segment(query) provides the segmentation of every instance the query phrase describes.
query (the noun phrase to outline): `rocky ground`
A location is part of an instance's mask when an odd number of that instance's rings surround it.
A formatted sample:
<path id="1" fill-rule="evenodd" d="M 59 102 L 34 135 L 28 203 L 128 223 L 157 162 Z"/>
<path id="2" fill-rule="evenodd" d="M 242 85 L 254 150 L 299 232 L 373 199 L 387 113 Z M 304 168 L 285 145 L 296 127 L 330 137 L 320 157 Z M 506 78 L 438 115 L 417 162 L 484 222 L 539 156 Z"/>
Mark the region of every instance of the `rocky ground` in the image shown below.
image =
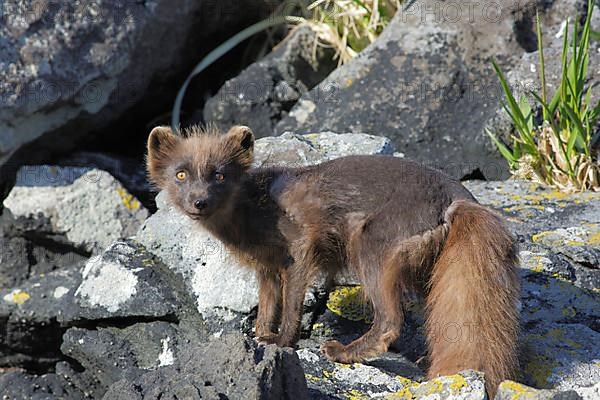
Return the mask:
<path id="1" fill-rule="evenodd" d="M 407 306 L 407 321 L 403 333 L 389 352 L 364 364 L 344 365 L 328 362 L 318 351 L 319 344 L 328 337 L 351 341 L 367 328 L 371 316 L 351 275 L 338 278 L 328 295 L 324 284 L 317 284 L 306 297 L 302 339 L 297 349 L 258 348 L 250 338 L 257 305 L 256 285 L 253 274 L 239 266 L 219 243 L 169 206 L 161 193 L 157 198 L 158 211 L 150 217 L 142 205 L 105 171 L 65 167 L 25 167 L 20 171 L 18 183 L 4 203 L 0 240 L 5 243 L 0 266 L 0 372 L 0 391 L 6 399 L 37 398 L 94 398 L 117 399 L 199 398 L 342 399 L 382 398 L 393 399 L 483 399 L 484 377 L 472 370 L 425 382 L 421 358 L 425 355 L 422 308 L 417 298 Z M 600 193 L 567 195 L 524 182 L 492 182 L 472 181 L 465 183 L 478 199 L 503 213 L 520 242 L 522 293 L 521 377 L 518 382 L 503 382 L 497 398 L 549 398 L 597 399 L 600 395 Z M 326 132 L 302 136 L 290 134 L 257 140 L 255 165 L 306 165 L 349 154 L 393 154 L 391 142 L 385 138 L 361 134 L 342 135 Z M 463 327 L 456 327 L 449 335 L 467 334 Z"/>

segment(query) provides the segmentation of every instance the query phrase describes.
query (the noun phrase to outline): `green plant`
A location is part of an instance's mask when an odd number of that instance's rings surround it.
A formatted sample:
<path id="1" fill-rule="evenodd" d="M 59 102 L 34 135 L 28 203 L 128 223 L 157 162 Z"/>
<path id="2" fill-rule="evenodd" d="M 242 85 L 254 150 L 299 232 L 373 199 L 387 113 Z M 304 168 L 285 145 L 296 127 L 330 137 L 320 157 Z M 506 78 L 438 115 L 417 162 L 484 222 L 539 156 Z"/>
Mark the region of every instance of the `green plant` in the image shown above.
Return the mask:
<path id="1" fill-rule="evenodd" d="M 568 37 L 568 21 L 564 36 L 561 61 L 562 71 L 559 87 L 549 102 L 547 96 L 543 47 L 539 16 L 537 15 L 537 34 L 540 69 L 541 94 L 531 93 L 542 110 L 542 125 L 534 125 L 534 110 L 525 96 L 516 100 L 508 83 L 497 63 L 493 61 L 493 66 L 498 76 L 506 98 L 505 109 L 513 122 L 517 135 L 512 135 L 510 148 L 487 130 L 487 132 L 503 156 L 508 161 L 512 174 L 518 177 L 538 181 L 566 191 L 600 190 L 600 165 L 591 152 L 592 134 L 600 113 L 600 101 L 593 105 L 591 99 L 591 86 L 586 90 L 585 85 L 589 59 L 590 24 L 594 5 L 592 0 L 588 0 L 588 10 L 585 22 L 581 31 L 577 23 L 574 24 L 570 45 Z"/>

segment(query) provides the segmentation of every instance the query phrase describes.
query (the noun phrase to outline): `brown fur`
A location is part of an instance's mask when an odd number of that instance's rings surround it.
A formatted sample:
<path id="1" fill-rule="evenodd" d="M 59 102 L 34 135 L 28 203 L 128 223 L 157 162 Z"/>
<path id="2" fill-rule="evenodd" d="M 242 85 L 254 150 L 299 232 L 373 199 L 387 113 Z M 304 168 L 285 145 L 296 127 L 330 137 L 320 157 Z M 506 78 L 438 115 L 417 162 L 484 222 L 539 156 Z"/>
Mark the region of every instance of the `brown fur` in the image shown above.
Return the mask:
<path id="1" fill-rule="evenodd" d="M 174 136 L 168 128 L 153 129 L 148 142 L 148 169 L 151 181 L 167 192 L 172 203 L 219 238 L 245 263 L 256 270 L 259 284 L 259 307 L 255 332 L 261 342 L 289 346 L 296 341 L 305 292 L 320 271 L 331 276 L 347 266 L 357 274 L 374 309 L 374 324 L 364 336 L 346 345 L 332 340 L 321 347 L 329 359 L 340 362 L 357 362 L 384 352 L 399 335 L 403 321 L 402 303 L 406 294 L 415 290 L 424 292 L 426 300 L 430 377 L 471 368 L 485 371 L 490 394 L 502 379 L 512 377 L 517 367 L 516 354 L 518 285 L 514 240 L 497 215 L 477 203 L 462 185 L 443 174 L 406 160 L 383 156 L 362 156 L 346 157 L 311 167 L 252 169 L 253 136 L 247 127 L 234 127 L 225 135 L 193 129 L 182 138 Z M 186 171 L 186 180 L 174 179 L 178 171 Z M 451 338 L 448 329 L 458 330 Z"/>

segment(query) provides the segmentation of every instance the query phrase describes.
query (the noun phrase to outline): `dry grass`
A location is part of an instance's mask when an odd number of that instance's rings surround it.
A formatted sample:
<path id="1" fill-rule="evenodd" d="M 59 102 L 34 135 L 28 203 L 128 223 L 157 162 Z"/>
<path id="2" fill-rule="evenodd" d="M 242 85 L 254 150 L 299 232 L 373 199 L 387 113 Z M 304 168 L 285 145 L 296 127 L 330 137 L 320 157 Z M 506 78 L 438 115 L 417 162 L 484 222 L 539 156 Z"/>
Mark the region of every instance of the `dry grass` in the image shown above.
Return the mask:
<path id="1" fill-rule="evenodd" d="M 309 5 L 308 10 L 313 13 L 311 18 L 303 19 L 302 23 L 310 25 L 317 34 L 317 45 L 335 49 L 335 57 L 340 65 L 353 58 L 362 50 L 375 40 L 387 25 L 396 12 L 401 6 L 402 0 L 317 0 Z"/>

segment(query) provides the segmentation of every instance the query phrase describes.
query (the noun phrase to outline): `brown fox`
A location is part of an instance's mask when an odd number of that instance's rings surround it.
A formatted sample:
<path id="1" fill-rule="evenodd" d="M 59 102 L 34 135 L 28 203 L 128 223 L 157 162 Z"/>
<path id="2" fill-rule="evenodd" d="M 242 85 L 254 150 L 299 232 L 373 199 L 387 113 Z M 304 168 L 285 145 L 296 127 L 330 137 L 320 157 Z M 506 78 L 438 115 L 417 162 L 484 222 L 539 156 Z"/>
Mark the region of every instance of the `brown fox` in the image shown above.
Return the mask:
<path id="1" fill-rule="evenodd" d="M 359 339 L 345 345 L 337 341 L 324 342 L 321 349 L 330 360 L 345 363 L 359 362 L 383 352 L 399 335 L 403 320 L 403 298 L 408 291 L 419 290 L 425 295 L 429 369 L 428 377 L 451 374 L 468 368 L 485 372 L 488 393 L 493 394 L 501 380 L 513 377 L 517 369 L 518 301 L 520 289 L 517 274 L 517 251 L 515 241 L 497 214 L 480 205 L 461 184 L 442 173 L 414 162 L 390 156 L 350 156 L 303 168 L 252 168 L 254 139 L 250 128 L 235 125 L 226 135 L 211 129 L 191 128 L 177 136 L 167 127 L 155 127 L 149 135 L 147 165 L 150 179 L 158 188 L 165 190 L 174 205 L 217 237 L 249 266 L 255 269 L 259 284 L 259 304 L 255 334 L 260 342 L 288 346 L 296 342 L 305 292 L 320 271 L 333 275 L 347 266 L 357 275 L 373 308 L 374 320 L 371 329 Z"/>

